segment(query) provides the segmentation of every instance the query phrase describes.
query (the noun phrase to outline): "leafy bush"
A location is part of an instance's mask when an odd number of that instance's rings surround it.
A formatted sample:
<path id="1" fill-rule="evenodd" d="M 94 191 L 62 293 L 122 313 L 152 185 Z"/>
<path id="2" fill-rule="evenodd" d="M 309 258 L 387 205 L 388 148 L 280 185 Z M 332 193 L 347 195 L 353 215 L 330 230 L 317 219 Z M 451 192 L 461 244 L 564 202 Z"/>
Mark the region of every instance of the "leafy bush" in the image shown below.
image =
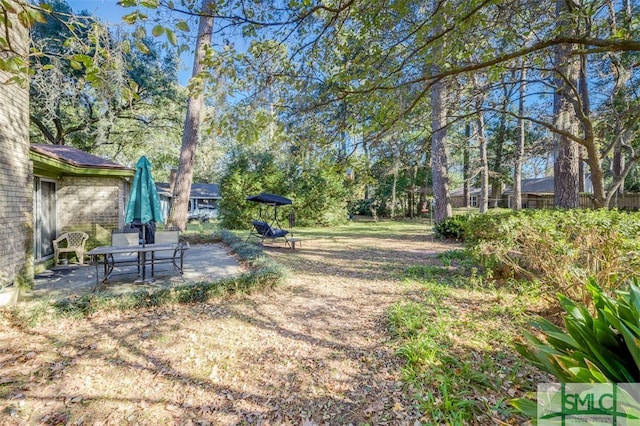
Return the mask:
<path id="1" fill-rule="evenodd" d="M 357 215 L 368 216 L 372 216 L 372 209 L 375 209 L 375 201 L 370 198 L 368 199 L 363 199 L 351 202 L 348 206 L 348 209 L 351 214 Z"/>
<path id="2" fill-rule="evenodd" d="M 497 273 L 537 280 L 548 287 L 549 294 L 561 293 L 580 299 L 586 303 L 589 297 L 582 284 L 592 275 L 606 289 L 614 288 L 635 274 L 640 267 L 640 239 L 638 235 L 640 228 L 640 214 L 610 210 L 528 210 L 515 213 L 492 215 L 472 216 L 464 229 L 464 236 L 472 252 L 483 265 Z"/>
<path id="3" fill-rule="evenodd" d="M 525 331 L 524 340 L 515 344 L 516 350 L 531 363 L 540 369 L 553 375 L 561 383 L 637 383 L 640 378 L 640 291 L 640 280 L 634 278 L 628 281 L 628 290 L 619 293 L 615 299 L 607 295 L 594 279 L 590 279 L 586 286 L 594 302 L 595 316 L 584 306 L 575 303 L 566 297 L 560 295 L 560 302 L 566 312 L 564 320 L 566 332 L 546 319 L 540 319 L 534 323 L 545 338 L 540 338 Z M 527 398 L 518 398 L 509 402 L 521 412 L 535 418 L 537 407 L 535 402 Z"/>
<path id="4" fill-rule="evenodd" d="M 592 297 L 596 314 L 594 317 L 585 306 L 576 303 L 564 296 L 559 296 L 560 302 L 566 313 L 564 320 L 566 332 L 546 319 L 540 319 L 534 323 L 544 335 L 544 340 L 526 331 L 524 342 L 515 343 L 517 351 L 538 368 L 551 374 L 561 382 L 580 383 L 630 382 L 635 384 L 640 378 L 640 326 L 640 280 L 634 278 L 628 282 L 628 290 L 618 293 L 615 299 L 607 295 L 594 279 L 590 279 L 586 286 Z"/>
<path id="5" fill-rule="evenodd" d="M 342 224 L 348 220 L 347 205 L 348 191 L 345 185 L 343 172 L 335 167 L 320 164 L 310 165 L 304 169 L 291 164 L 281 164 L 280 160 L 270 153 L 260 153 L 240 152 L 233 158 L 221 180 L 221 186 L 224 192 L 220 205 L 222 215 L 221 226 L 227 229 L 246 229 L 250 227 L 252 219 L 259 217 L 261 207 L 262 213 L 273 214 L 273 210 L 245 200 L 247 196 L 263 192 L 275 193 L 293 199 L 293 206 L 278 209 L 278 220 L 284 227 L 288 222 L 289 214 L 294 211 L 296 226 L 322 226 Z"/>
<path id="6" fill-rule="evenodd" d="M 291 193 L 295 195 L 295 212 L 297 226 L 326 226 L 342 224 L 348 220 L 347 204 L 348 192 L 344 180 L 344 175 L 341 171 L 330 166 L 317 165 L 309 167 L 305 170 L 301 171 L 291 183 Z"/>
<path id="7" fill-rule="evenodd" d="M 442 222 L 435 224 L 434 231 L 435 236 L 445 239 L 450 239 L 463 240 L 465 237 L 465 228 L 472 215 L 454 215 L 454 216 L 447 218 Z"/>
<path id="8" fill-rule="evenodd" d="M 257 215 L 259 206 L 254 203 L 246 201 L 246 197 L 263 192 L 271 192 L 286 196 L 289 194 L 285 190 L 285 171 L 277 165 L 275 157 L 269 153 L 250 154 L 242 151 L 234 157 L 221 180 L 221 186 L 224 192 L 220 203 L 221 215 L 221 227 L 228 229 L 239 229 L 251 227 L 251 219 Z"/>

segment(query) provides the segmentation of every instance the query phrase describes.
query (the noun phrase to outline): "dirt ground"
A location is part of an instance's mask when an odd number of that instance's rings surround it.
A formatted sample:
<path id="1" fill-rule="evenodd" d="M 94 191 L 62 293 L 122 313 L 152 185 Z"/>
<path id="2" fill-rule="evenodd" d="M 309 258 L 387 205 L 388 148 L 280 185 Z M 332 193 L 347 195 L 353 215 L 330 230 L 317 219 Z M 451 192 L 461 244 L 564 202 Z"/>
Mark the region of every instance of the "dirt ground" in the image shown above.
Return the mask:
<path id="1" fill-rule="evenodd" d="M 410 285 L 400 281 L 398 272 L 409 266 L 433 261 L 435 254 L 455 247 L 423 236 L 400 235 L 396 237 L 336 238 L 304 241 L 301 249 L 293 251 L 270 247 L 265 250 L 292 271 L 285 285 L 269 291 L 198 304 L 173 306 L 144 311 L 101 313 L 88 318 L 56 320 L 28 328 L 17 325 L 3 315 L 0 324 L 0 424 L 169 425 L 275 425 L 366 424 L 419 425 L 421 415 L 412 407 L 411 392 L 400 381 L 401 359 L 395 355 L 386 328 L 385 309 L 411 290 Z"/>

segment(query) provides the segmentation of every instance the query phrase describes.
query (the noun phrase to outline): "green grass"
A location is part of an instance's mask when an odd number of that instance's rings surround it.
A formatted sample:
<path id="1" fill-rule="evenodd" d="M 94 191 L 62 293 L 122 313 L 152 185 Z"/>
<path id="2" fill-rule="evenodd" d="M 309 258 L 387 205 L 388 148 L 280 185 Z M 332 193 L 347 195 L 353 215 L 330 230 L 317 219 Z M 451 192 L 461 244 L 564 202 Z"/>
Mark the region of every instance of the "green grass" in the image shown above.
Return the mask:
<path id="1" fill-rule="evenodd" d="M 402 373 L 406 388 L 418 402 L 428 424 L 492 424 L 494 419 L 512 419 L 513 415 L 506 402 L 512 395 L 506 392 L 513 389 L 520 393 L 533 390 L 534 383 L 530 382 L 532 367 L 522 363 L 511 344 L 528 322 L 528 310 L 541 299 L 541 289 L 534 283 L 508 282 L 498 287 L 487 282 L 465 251 L 456 249 L 440 253 L 433 261 L 440 263 L 408 265 L 398 278 L 420 289 L 411 292 L 410 297 L 392 306 L 387 313 L 391 343 L 405 362 Z M 152 293 L 143 293 L 114 298 L 88 296 L 58 307 L 59 312 L 81 316 L 99 309 L 132 309 L 172 303 L 192 303 L 229 293 L 250 291 L 255 288 L 273 286 L 283 279 L 285 271 L 266 256 L 258 246 L 244 243 L 247 231 L 228 232 L 219 230 L 215 222 L 206 224 L 189 224 L 189 230 L 196 238 L 218 235 L 241 257 L 251 263 L 253 272 L 238 278 L 217 283 L 204 283 Z M 426 220 L 412 221 L 358 221 L 332 228 L 293 228 L 294 235 L 304 239 L 341 238 L 416 238 L 417 234 L 430 235 L 431 230 Z M 37 321 L 46 314 L 45 306 L 34 308 L 34 317 L 25 317 L 25 322 Z"/>
<path id="2" fill-rule="evenodd" d="M 523 366 L 511 344 L 528 321 L 527 308 L 540 297 L 534 285 L 514 282 L 511 286 L 498 288 L 488 285 L 473 274 L 469 274 L 470 262 L 461 251 L 443 253 L 439 256 L 444 266 L 414 265 L 406 268 L 404 279 L 417 282 L 421 288 L 419 300 L 413 293 L 412 300 L 398 303 L 388 310 L 390 333 L 394 337 L 398 355 L 407 361 L 402 372 L 404 380 L 414 393 L 425 416 L 432 424 L 446 424 L 493 423 L 492 419 L 513 417 L 513 413 L 507 403 L 508 396 L 504 389 L 532 390 L 532 385 L 526 379 L 530 367 Z"/>
<path id="3" fill-rule="evenodd" d="M 351 238 L 381 237 L 388 236 L 395 238 L 408 237 L 416 237 L 416 231 L 423 231 L 424 236 L 432 234 L 432 229 L 427 220 L 421 219 L 414 220 L 381 220 L 377 222 L 372 220 L 354 221 L 347 224 L 328 228 L 315 227 L 313 228 L 296 228 L 290 229 L 296 237 L 300 237 L 313 239 L 328 238 L 342 238 L 346 237 Z"/>

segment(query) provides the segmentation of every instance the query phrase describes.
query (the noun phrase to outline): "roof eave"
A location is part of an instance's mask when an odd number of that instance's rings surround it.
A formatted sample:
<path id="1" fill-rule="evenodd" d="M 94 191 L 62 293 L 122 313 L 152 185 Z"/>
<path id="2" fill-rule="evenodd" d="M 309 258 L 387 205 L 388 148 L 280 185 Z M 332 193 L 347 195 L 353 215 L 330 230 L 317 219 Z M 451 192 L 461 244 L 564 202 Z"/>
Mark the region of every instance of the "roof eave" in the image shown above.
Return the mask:
<path id="1" fill-rule="evenodd" d="M 31 150 L 29 155 L 34 167 L 34 174 L 65 176 L 97 176 L 120 177 L 133 177 L 136 171 L 129 168 L 95 167 L 81 166 L 69 163 Z"/>

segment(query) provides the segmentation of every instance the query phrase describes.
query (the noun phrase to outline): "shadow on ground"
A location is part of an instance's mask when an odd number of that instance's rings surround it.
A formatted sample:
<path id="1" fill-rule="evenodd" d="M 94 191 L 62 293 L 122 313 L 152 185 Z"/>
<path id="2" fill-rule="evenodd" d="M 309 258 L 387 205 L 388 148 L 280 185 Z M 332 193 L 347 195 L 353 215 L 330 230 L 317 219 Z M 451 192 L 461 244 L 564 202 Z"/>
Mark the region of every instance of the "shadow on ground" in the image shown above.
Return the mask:
<path id="1" fill-rule="evenodd" d="M 181 277 L 170 264 L 163 264 L 156 266 L 153 279 L 149 282 L 140 283 L 136 282 L 138 277 L 136 266 L 116 267 L 107 283 L 100 283 L 103 277 L 102 265 L 84 264 L 60 265 L 35 276 L 33 289 L 20 295 L 20 300 L 51 299 L 58 299 L 72 297 L 98 291 L 120 294 L 144 289 L 149 290 L 205 281 L 213 281 L 242 274 L 246 270 L 238 261 L 234 255 L 230 254 L 227 247 L 221 244 L 201 244 L 193 246 L 185 253 L 184 264 L 184 273 Z"/>

